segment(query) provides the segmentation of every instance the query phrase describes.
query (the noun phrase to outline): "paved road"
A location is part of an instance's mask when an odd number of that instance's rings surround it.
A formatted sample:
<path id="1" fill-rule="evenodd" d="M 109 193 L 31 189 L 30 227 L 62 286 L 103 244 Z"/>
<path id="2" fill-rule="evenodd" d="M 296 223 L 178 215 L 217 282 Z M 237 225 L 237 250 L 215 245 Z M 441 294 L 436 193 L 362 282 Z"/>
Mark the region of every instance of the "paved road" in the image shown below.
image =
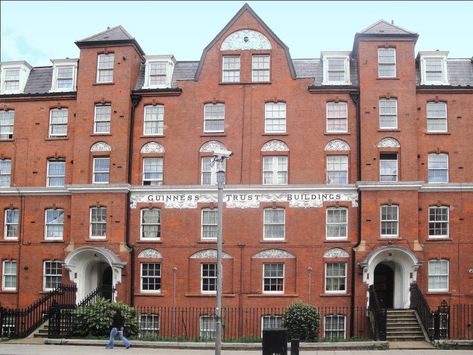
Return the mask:
<path id="1" fill-rule="evenodd" d="M 108 350 L 97 346 L 82 346 L 60 345 L 32 345 L 0 343 L 0 355 L 80 355 L 84 354 L 91 355 L 121 355 L 119 354 L 133 355 L 214 355 L 214 350 L 190 350 L 160 349 L 132 348 L 128 350 L 118 347 L 112 350 Z M 472 350 L 374 350 L 370 351 L 366 350 L 360 351 L 302 351 L 300 355 L 399 355 L 472 355 Z M 228 351 L 226 350 L 221 352 L 224 355 L 261 355 L 261 351 Z"/>

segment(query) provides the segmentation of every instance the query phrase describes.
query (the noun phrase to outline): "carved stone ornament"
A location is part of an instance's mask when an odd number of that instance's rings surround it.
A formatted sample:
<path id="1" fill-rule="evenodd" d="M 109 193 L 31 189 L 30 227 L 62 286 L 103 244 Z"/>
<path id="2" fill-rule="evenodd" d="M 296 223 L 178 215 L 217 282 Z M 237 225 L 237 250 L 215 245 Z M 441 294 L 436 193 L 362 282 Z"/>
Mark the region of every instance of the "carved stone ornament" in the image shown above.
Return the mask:
<path id="1" fill-rule="evenodd" d="M 213 249 L 209 249 L 205 250 L 202 250 L 198 252 L 197 252 L 190 257 L 192 259 L 216 259 L 217 257 L 217 250 Z M 222 254 L 222 258 L 225 259 L 231 259 L 232 257 L 228 254 L 224 252 Z"/>
<path id="2" fill-rule="evenodd" d="M 225 145 L 217 141 L 210 141 L 208 142 L 207 142 L 201 146 L 200 151 L 201 153 L 206 152 L 214 153 L 216 150 L 219 151 L 223 150 L 227 151 L 228 150 L 225 146 Z"/>
<path id="3" fill-rule="evenodd" d="M 160 144 L 156 142 L 147 142 L 141 149 L 141 153 L 163 153 L 165 152 L 164 147 Z"/>
<path id="4" fill-rule="evenodd" d="M 111 148 L 107 143 L 103 142 L 98 142 L 93 145 L 92 146 L 90 150 L 92 152 L 110 152 L 111 150 Z"/>
<path id="5" fill-rule="evenodd" d="M 162 257 L 162 255 L 157 250 L 153 249 L 144 249 L 138 256 L 138 258 L 157 259 L 163 258 Z"/>
<path id="6" fill-rule="evenodd" d="M 340 248 L 332 248 L 324 253 L 323 257 L 326 258 L 348 258 L 349 256 L 349 254 L 347 252 Z"/>
<path id="7" fill-rule="evenodd" d="M 228 36 L 223 42 L 221 46 L 220 50 L 224 51 L 227 50 L 268 50 L 272 49 L 271 44 L 267 38 L 261 33 L 253 30 L 245 29 L 233 33 Z"/>
<path id="8" fill-rule="evenodd" d="M 380 141 L 378 145 L 379 148 L 400 148 L 400 144 L 396 139 L 392 138 L 388 137 L 390 138 L 385 138 Z"/>
<path id="9" fill-rule="evenodd" d="M 295 258 L 295 256 L 283 250 L 275 249 L 269 249 L 260 252 L 254 255 L 252 258 L 259 259 L 268 259 L 291 258 L 289 259 Z"/>
<path id="10" fill-rule="evenodd" d="M 327 144 L 325 147 L 325 151 L 350 151 L 350 147 L 345 141 L 337 139 L 336 139 L 327 143 Z"/>
<path id="11" fill-rule="evenodd" d="M 271 140 L 263 145 L 261 151 L 267 152 L 280 151 L 289 151 L 289 149 L 287 145 L 283 142 L 278 140 Z"/>

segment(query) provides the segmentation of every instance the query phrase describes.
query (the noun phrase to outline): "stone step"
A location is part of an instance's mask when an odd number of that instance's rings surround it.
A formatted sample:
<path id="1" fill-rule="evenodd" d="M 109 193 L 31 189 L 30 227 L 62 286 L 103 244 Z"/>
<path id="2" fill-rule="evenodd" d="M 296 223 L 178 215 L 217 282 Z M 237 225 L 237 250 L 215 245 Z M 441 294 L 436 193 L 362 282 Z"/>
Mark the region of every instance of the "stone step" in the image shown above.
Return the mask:
<path id="1" fill-rule="evenodd" d="M 387 328 L 387 331 L 392 330 L 394 331 L 399 330 L 411 330 L 415 329 L 416 330 L 421 329 L 419 325 L 417 324 L 413 324 L 409 325 L 401 324 L 390 325 L 388 324 L 386 328 Z"/>
<path id="2" fill-rule="evenodd" d="M 421 341 L 421 340 L 425 341 L 425 338 L 422 336 L 400 336 L 388 337 L 388 335 L 386 339 L 389 341 Z"/>
<path id="3" fill-rule="evenodd" d="M 387 334 L 392 335 L 423 335 L 423 333 L 421 329 L 418 329 L 414 330 L 395 330 L 387 331 Z"/>

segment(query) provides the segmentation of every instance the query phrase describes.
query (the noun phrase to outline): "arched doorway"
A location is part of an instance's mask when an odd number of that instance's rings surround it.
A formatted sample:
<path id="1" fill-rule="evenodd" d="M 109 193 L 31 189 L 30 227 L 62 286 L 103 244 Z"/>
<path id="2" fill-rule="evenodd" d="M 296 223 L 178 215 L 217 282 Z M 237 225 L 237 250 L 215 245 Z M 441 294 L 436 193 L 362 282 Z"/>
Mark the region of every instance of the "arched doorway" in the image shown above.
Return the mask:
<path id="1" fill-rule="evenodd" d="M 376 267 L 374 271 L 374 287 L 378 297 L 384 304 L 388 308 L 393 308 L 394 302 L 394 271 L 389 265 L 384 263 L 379 263 Z"/>

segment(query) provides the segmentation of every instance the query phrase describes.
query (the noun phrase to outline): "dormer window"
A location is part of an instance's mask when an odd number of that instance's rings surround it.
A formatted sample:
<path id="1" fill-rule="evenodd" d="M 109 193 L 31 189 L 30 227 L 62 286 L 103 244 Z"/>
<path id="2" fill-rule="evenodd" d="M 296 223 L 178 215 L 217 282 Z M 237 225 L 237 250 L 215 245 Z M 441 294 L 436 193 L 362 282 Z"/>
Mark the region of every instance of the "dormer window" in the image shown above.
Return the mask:
<path id="1" fill-rule="evenodd" d="M 76 82 L 77 64 L 77 60 L 63 59 L 65 60 L 51 60 L 53 63 L 53 76 L 51 90 L 53 92 L 72 91 L 76 91 Z"/>
<path id="2" fill-rule="evenodd" d="M 421 73 L 421 85 L 448 85 L 447 64 L 447 58 L 448 52 L 434 51 L 436 52 L 419 52 L 420 59 Z"/>
<path id="3" fill-rule="evenodd" d="M 175 64 L 175 58 L 171 55 L 161 55 L 157 56 L 146 56 L 145 83 L 144 88 L 167 88 L 171 87 L 173 71 Z"/>
<path id="4" fill-rule="evenodd" d="M 27 80 L 30 72 L 32 68 L 27 62 L 23 61 L 19 62 L 5 62 L 0 64 L 1 71 L 0 73 L 1 81 L 0 90 L 0 94 L 18 94 L 23 92 Z"/>
<path id="5" fill-rule="evenodd" d="M 322 52 L 323 62 L 323 85 L 351 85 L 350 78 L 350 67 L 349 52 Z"/>

